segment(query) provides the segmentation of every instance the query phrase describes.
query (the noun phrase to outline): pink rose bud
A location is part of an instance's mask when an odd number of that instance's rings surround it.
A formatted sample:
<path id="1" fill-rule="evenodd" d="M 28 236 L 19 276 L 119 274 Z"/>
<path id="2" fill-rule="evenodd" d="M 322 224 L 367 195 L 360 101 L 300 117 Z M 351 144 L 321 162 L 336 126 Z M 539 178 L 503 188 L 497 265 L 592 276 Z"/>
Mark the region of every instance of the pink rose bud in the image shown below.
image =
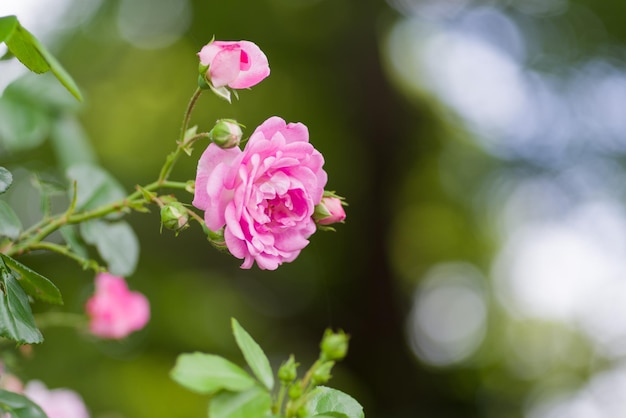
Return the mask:
<path id="1" fill-rule="evenodd" d="M 341 198 L 333 196 L 324 196 L 320 204 L 316 206 L 313 218 L 320 225 L 324 225 L 324 226 L 342 222 L 345 220 L 346 216 Z"/>
<path id="2" fill-rule="evenodd" d="M 251 87 L 257 84 L 268 76 L 270 72 L 267 58 L 257 45 L 248 41 L 213 41 L 203 47 L 199 53 L 201 76 L 216 93 L 230 101 L 230 93 L 224 88 L 243 89 Z"/>
<path id="3" fill-rule="evenodd" d="M 205 226 L 214 232 L 224 228 L 225 244 L 232 255 L 243 260 L 242 268 L 251 268 L 254 262 L 262 269 L 275 270 L 281 263 L 294 261 L 303 248 L 309 243 L 308 239 L 317 229 L 312 217 L 315 207 L 321 201 L 328 175 L 322 168 L 324 161 L 323 156 L 309 142 L 308 128 L 300 123 L 287 123 L 279 117 L 271 117 L 256 128 L 243 149 L 239 148 L 222 149 L 211 143 L 199 159 L 193 205 L 204 211 Z"/>
<path id="4" fill-rule="evenodd" d="M 210 140 L 221 148 L 232 148 L 238 146 L 243 135 L 241 127 L 235 120 L 227 119 L 222 119 L 217 121 L 217 123 L 209 133 Z"/>
<path id="5" fill-rule="evenodd" d="M 62 388 L 50 390 L 40 381 L 36 380 L 28 382 L 24 390 L 24 395 L 41 407 L 48 418 L 89 418 L 89 413 L 81 397 L 75 392 L 71 390 Z"/>
<path id="6" fill-rule="evenodd" d="M 148 300 L 144 295 L 138 292 L 129 291 L 126 282 L 123 278 L 106 273 L 99 273 L 95 280 L 95 294 L 86 302 L 86 311 L 90 318 L 89 328 L 92 334 L 102 338 L 119 339 L 126 337 L 132 332 L 142 329 L 149 320 L 150 312 Z"/>

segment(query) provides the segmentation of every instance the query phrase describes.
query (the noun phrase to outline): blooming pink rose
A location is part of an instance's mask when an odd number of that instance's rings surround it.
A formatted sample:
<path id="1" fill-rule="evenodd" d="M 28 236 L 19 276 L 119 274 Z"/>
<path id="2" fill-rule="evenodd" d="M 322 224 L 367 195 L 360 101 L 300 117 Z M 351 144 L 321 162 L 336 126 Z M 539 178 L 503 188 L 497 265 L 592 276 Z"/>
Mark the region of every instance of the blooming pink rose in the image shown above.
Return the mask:
<path id="1" fill-rule="evenodd" d="M 251 87 L 257 84 L 269 75 L 270 71 L 267 58 L 257 45 L 248 41 L 213 41 L 203 47 L 198 54 L 201 64 L 209 67 L 206 77 L 209 82 L 216 88 L 227 86 L 234 89 L 242 89 Z"/>
<path id="2" fill-rule="evenodd" d="M 89 418 L 89 414 L 85 405 L 81 397 L 74 391 L 67 389 L 56 389 L 50 390 L 41 382 L 36 380 L 28 382 L 24 390 L 24 395 L 41 407 L 49 418 Z"/>
<path id="3" fill-rule="evenodd" d="M 129 291 L 125 279 L 106 273 L 99 273 L 94 281 L 96 286 L 95 293 L 87 302 L 85 307 L 90 319 L 90 329 L 91 333 L 102 338 L 120 339 L 144 327 L 149 320 L 150 312 L 148 300 L 142 293 Z"/>
<path id="4" fill-rule="evenodd" d="M 193 205 L 205 211 L 205 221 L 208 228 L 215 231 L 225 226 L 224 234 L 225 242 L 230 252 L 236 257 L 244 260 L 241 268 L 250 268 L 255 260 L 261 269 L 275 270 L 281 263 L 293 261 L 308 243 L 308 237 L 315 232 L 316 226 L 312 218 L 315 206 L 321 201 L 328 174 L 322 169 L 324 158 L 309 142 L 308 129 L 302 123 L 288 123 L 278 117 L 271 117 L 254 131 L 243 150 L 239 148 L 222 149 L 211 143 L 201 157 L 198 166 Z"/>
<path id="5" fill-rule="evenodd" d="M 324 196 L 318 208 L 314 217 L 319 225 L 329 225 L 345 221 L 346 215 L 340 198 L 329 196 Z"/>

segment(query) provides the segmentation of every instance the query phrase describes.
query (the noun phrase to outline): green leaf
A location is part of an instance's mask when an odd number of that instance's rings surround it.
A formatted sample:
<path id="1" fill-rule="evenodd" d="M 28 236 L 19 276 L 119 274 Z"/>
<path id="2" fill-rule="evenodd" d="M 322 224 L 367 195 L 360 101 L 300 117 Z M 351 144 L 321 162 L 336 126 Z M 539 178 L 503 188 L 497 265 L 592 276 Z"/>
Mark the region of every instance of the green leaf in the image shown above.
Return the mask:
<path id="1" fill-rule="evenodd" d="M 61 293 L 57 287 L 48 279 L 40 274 L 7 255 L 0 254 L 0 258 L 13 272 L 18 274 L 17 280 L 24 290 L 31 296 L 40 300 L 58 305 L 62 305 L 63 301 Z"/>
<path id="2" fill-rule="evenodd" d="M 269 392 L 262 388 L 256 385 L 251 388 L 242 392 L 221 392 L 211 398 L 209 406 L 209 418 L 253 418 L 269 417 L 271 413 L 271 406 L 272 400 Z"/>
<path id="3" fill-rule="evenodd" d="M 324 413 L 326 414 L 322 414 L 311 416 L 307 416 L 303 418 L 347 418 L 349 417 L 345 414 L 341 413 Z"/>
<path id="4" fill-rule="evenodd" d="M 255 375 L 266 388 L 271 391 L 274 385 L 274 379 L 272 370 L 269 361 L 267 357 L 262 349 L 242 326 L 238 322 L 235 318 L 231 318 L 231 322 L 233 334 L 240 349 L 243 354 L 246 361 Z"/>
<path id="5" fill-rule="evenodd" d="M 199 393 L 206 394 L 214 393 L 221 390 L 239 391 L 243 391 L 252 387 L 255 383 L 254 379 L 246 372 L 238 366 L 220 356 L 212 355 L 197 352 L 179 355 L 175 366 L 170 375 L 176 382 L 189 389 Z"/>
<path id="6" fill-rule="evenodd" d="M 26 294 L 15 278 L 13 273 L 5 263 L 3 255 L 0 260 L 0 336 L 8 338 L 22 344 L 26 344 L 39 343 L 43 341 L 43 337 L 37 328 L 35 324 L 31 309 Z"/>
<path id="7" fill-rule="evenodd" d="M 28 34 L 32 43 L 47 62 L 52 72 L 61 83 L 77 100 L 82 101 L 83 98 L 78 87 L 73 79 L 51 53 L 33 36 L 24 29 L 21 29 Z"/>
<path id="8" fill-rule="evenodd" d="M 77 181 L 77 193 L 76 210 L 87 210 L 96 208 L 122 199 L 127 196 L 123 188 L 108 172 L 96 165 L 85 163 L 80 163 L 71 166 L 67 171 L 66 174 L 70 182 Z M 70 189 L 70 194 L 74 192 Z"/>
<path id="9" fill-rule="evenodd" d="M 2 18 L 9 20 L 0 21 L 0 37 L 4 34 L 3 40 L 13 55 L 17 58 L 28 68 L 32 71 L 40 74 L 49 71 L 51 71 L 66 89 L 79 100 L 82 101 L 82 96 L 76 84 L 72 78 L 60 64 L 34 36 L 20 24 L 14 16 Z"/>
<path id="10" fill-rule="evenodd" d="M 11 207 L 4 201 L 0 201 L 0 236 L 5 236 L 15 240 L 18 237 L 22 230 L 22 226 L 21 222 Z"/>
<path id="11" fill-rule="evenodd" d="M 5 168 L 0 166 L 0 194 L 6 192 L 12 183 L 13 178 L 11 172 Z"/>
<path id="12" fill-rule="evenodd" d="M 52 127 L 50 139 L 60 166 L 64 169 L 81 162 L 95 164 L 96 162 L 96 154 L 88 140 L 86 135 L 76 117 L 68 115 L 56 121 Z"/>
<path id="13" fill-rule="evenodd" d="M 9 412 L 11 418 L 47 418 L 47 416 L 39 406 L 25 396 L 15 393 L 0 389 L 0 410 L 5 410 Z"/>
<path id="14" fill-rule="evenodd" d="M 81 257 L 86 259 L 90 257 L 87 249 L 79 235 L 78 228 L 76 225 L 65 225 L 58 229 L 60 233 L 72 252 L 73 252 Z"/>
<path id="15" fill-rule="evenodd" d="M 362 406 L 352 397 L 338 390 L 323 386 L 319 386 L 312 391 L 305 405 L 306 413 L 311 416 L 316 416 L 316 415 L 346 418 L 364 418 L 364 414 Z"/>
<path id="16" fill-rule="evenodd" d="M 16 16 L 10 15 L 12 16 L 8 16 L 0 17 L 0 42 L 3 42 L 11 37 L 14 31 L 19 24 L 18 20 L 17 20 Z"/>
<path id="17" fill-rule="evenodd" d="M 62 113 L 69 112 L 74 113 L 81 109 L 82 105 L 71 96 L 63 86 L 59 84 L 53 74 L 49 73 L 36 76 L 32 74 L 26 73 L 9 84 L 3 92 L 3 96 L 8 96 L 15 101 L 23 103 L 30 108 L 35 108 L 42 111 L 55 118 Z"/>
<path id="18" fill-rule="evenodd" d="M 120 276 L 130 276 L 136 268 L 139 256 L 139 242 L 134 232 L 128 223 L 124 221 L 111 222 L 95 219 L 80 224 L 80 232 L 85 242 L 95 245 L 102 259 L 106 262 L 111 273 Z"/>
<path id="19" fill-rule="evenodd" d="M 18 23 L 14 29 L 10 37 L 4 40 L 10 51 L 29 69 L 34 72 L 40 74 L 50 70 L 50 66 L 33 42 L 34 38 L 30 33 Z"/>
<path id="20" fill-rule="evenodd" d="M 16 152 L 27 151 L 41 145 L 45 140 L 49 132 L 51 118 L 42 109 L 31 107 L 27 103 L 22 101 L 18 98 L 11 95 L 3 94 L 0 98 L 0 144 L 10 152 Z"/>

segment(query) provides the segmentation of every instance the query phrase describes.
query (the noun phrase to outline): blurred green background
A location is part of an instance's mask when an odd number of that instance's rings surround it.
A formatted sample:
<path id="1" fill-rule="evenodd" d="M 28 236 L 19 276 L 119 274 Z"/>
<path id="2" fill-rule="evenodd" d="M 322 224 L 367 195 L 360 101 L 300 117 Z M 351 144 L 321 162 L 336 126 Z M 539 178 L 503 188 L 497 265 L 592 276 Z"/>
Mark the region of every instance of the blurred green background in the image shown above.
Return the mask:
<path id="1" fill-rule="evenodd" d="M 616 418 L 626 412 L 626 223 L 624 158 L 626 151 L 626 3 L 620 1 L 560 0 L 215 0 L 11 0 L 0 3 L 0 15 L 13 13 L 54 52 L 76 80 L 87 100 L 81 106 L 44 76 L 26 75 L 17 93 L 6 90 L 0 101 L 0 164 L 13 170 L 17 181 L 7 198 L 27 224 L 37 218 L 38 202 L 30 183 L 31 173 L 59 179 L 57 151 L 64 141 L 49 142 L 48 117 L 77 117 L 94 150 L 85 150 L 128 189 L 154 180 L 166 154 L 173 149 L 185 106 L 197 83 L 197 51 L 211 39 L 255 41 L 269 57 L 272 75 L 231 105 L 207 94 L 202 98 L 191 122 L 208 131 L 216 118 L 233 117 L 247 126 L 247 133 L 273 114 L 308 125 L 312 143 L 325 155 L 329 188 L 348 198 L 347 222 L 334 233 L 317 233 L 297 260 L 272 272 L 239 269 L 239 260 L 213 250 L 197 227 L 176 238 L 168 230 L 160 234 L 158 213 L 128 216 L 142 244 L 139 267 L 128 283 L 149 297 L 153 313 L 149 327 L 124 342 L 100 342 L 68 329 L 45 329 L 46 342 L 20 361 L 20 376 L 79 391 L 95 418 L 206 416 L 206 399 L 179 388 L 167 375 L 179 353 L 199 350 L 219 354 L 243 362 L 228 329 L 232 315 L 258 340 L 276 366 L 292 352 L 304 366 L 315 360 L 318 341 L 326 327 L 342 328 L 352 336 L 349 357 L 335 369 L 333 385 L 359 399 L 369 417 Z M 70 312 L 80 312 L 92 286 L 92 274 L 55 255 L 34 255 L 23 259 L 59 284 Z M 199 149 L 193 157 L 180 160 L 173 179 L 193 179 Z M 0 62 L 1 88 L 20 74 L 19 63 Z M 40 312 L 51 308 L 39 303 L 34 308 Z"/>

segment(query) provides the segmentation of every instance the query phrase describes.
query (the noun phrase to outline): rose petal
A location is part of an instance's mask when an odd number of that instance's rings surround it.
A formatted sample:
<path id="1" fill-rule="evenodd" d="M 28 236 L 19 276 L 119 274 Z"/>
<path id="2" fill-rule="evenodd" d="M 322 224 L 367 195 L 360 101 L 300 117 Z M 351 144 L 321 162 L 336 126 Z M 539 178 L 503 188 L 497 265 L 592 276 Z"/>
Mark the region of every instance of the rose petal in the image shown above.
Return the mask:
<path id="1" fill-rule="evenodd" d="M 210 64 L 209 69 L 210 80 L 214 87 L 219 88 L 230 84 L 238 78 L 240 71 L 240 59 L 241 51 L 237 48 L 227 48 L 229 49 L 224 49 L 217 53 Z"/>

